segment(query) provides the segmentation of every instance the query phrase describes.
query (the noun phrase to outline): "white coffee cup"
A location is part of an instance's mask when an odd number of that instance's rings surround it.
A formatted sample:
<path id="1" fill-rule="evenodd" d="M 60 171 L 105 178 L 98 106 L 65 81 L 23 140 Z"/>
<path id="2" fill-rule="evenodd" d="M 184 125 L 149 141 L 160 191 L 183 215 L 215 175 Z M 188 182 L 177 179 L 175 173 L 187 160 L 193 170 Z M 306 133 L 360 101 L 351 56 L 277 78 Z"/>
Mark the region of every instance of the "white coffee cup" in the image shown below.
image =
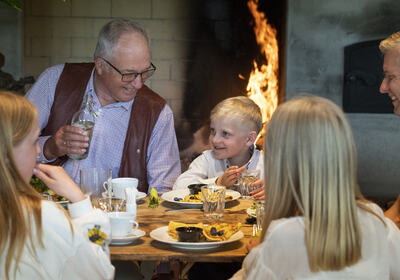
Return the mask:
<path id="1" fill-rule="evenodd" d="M 111 180 L 110 179 L 111 183 L 113 194 L 116 198 L 126 199 L 125 194 L 125 188 L 137 188 L 138 184 L 138 179 L 136 178 L 122 177 L 120 178 L 115 178 Z M 104 182 L 104 188 L 108 190 L 108 182 Z"/>
<path id="2" fill-rule="evenodd" d="M 139 225 L 138 224 L 135 220 L 136 219 L 136 215 L 128 212 L 110 212 L 106 214 L 109 216 L 111 225 L 111 235 L 114 236 L 126 236 L 132 232 L 132 226 L 135 225 L 135 229 L 137 229 Z"/>

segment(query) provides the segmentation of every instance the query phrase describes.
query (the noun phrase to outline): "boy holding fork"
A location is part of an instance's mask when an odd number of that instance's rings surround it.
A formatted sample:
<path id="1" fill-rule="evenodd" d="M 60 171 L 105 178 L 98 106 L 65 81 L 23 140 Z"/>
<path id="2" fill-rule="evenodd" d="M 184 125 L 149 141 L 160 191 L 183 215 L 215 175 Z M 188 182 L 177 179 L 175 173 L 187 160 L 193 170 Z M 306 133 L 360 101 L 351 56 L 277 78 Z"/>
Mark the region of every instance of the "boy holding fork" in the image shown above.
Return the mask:
<path id="1" fill-rule="evenodd" d="M 263 156 L 261 152 L 255 148 L 254 144 L 258 134 L 262 128 L 262 117 L 260 109 L 251 99 L 243 96 L 238 96 L 223 100 L 214 107 L 210 116 L 211 122 L 209 139 L 212 149 L 205 151 L 190 164 L 189 169 L 178 177 L 172 189 L 182 189 L 191 184 L 207 184 L 214 183 L 225 186 L 227 188 L 232 188 L 237 180 L 240 172 L 247 170 L 260 170 L 261 174 L 261 179 L 254 182 L 251 186 L 263 186 Z M 264 199 L 264 189 L 261 187 L 250 193 L 255 199 Z"/>

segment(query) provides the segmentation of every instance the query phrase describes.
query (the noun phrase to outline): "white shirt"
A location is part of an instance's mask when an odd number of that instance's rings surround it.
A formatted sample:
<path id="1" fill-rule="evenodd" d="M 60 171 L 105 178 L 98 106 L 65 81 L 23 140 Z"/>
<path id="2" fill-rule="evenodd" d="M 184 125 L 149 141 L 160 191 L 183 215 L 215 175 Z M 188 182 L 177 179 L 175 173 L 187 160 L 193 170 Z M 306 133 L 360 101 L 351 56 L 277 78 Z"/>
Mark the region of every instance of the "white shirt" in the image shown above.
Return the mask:
<path id="1" fill-rule="evenodd" d="M 82 279 L 114 279 L 114 268 L 110 262 L 108 248 L 109 238 L 104 242 L 103 246 L 97 245 L 89 241 L 88 231 L 96 225 L 99 225 L 101 231 L 110 237 L 110 226 L 109 219 L 104 213 L 99 210 L 93 210 L 89 198 L 73 204 L 69 204 L 69 211 L 72 219 L 73 229 L 73 234 L 65 213 L 55 203 L 48 201 L 42 201 L 42 218 L 43 240 L 45 248 L 40 247 L 35 241 L 37 257 L 34 257 L 29 251 L 30 243 L 28 238 L 25 244 L 20 262 L 19 263 L 16 278 L 13 277 L 13 266 L 9 273 L 10 279 L 27 280 L 35 279 L 52 280 L 72 279 L 77 280 Z M 4 263 L 5 259 L 5 250 L 0 255 L 0 279 L 5 279 Z M 32 240 L 37 240 L 35 234 Z M 34 228 L 32 232 L 37 232 Z"/>
<path id="2" fill-rule="evenodd" d="M 229 167 L 229 162 L 225 159 L 216 159 L 213 154 L 213 150 L 206 150 L 191 163 L 187 171 L 181 174 L 177 179 L 174 184 L 173 189 L 182 189 L 186 188 L 189 184 L 208 184 L 215 183 L 216 179 L 223 174 L 225 170 Z M 260 170 L 262 179 L 264 178 L 263 155 L 258 149 L 254 149 L 252 156 L 249 161 L 246 165 L 248 170 Z"/>
<path id="3" fill-rule="evenodd" d="M 268 230 L 266 239 L 258 246 L 254 248 L 244 260 L 242 268 L 231 278 L 232 280 L 247 279 L 261 279 L 265 280 L 274 279 L 314 279 L 323 280 L 354 279 L 373 280 L 400 279 L 400 231 L 392 221 L 384 217 L 382 211 L 377 205 L 371 203 L 366 204 L 385 221 L 386 226 L 377 218 L 371 214 L 360 209 L 358 210 L 359 220 L 362 232 L 362 258 L 355 264 L 338 271 L 327 271 L 312 273 L 309 268 L 306 247 L 304 240 L 305 235 L 303 217 L 297 217 L 275 220 L 270 226 Z"/>

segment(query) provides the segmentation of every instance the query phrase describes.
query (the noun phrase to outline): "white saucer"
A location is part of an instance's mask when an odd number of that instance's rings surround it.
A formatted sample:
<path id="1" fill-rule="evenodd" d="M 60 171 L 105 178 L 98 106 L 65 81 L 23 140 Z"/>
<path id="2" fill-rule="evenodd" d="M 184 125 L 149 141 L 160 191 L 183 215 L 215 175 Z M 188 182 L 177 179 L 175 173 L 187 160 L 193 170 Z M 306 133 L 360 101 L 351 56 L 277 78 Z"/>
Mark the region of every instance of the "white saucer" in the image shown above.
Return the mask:
<path id="1" fill-rule="evenodd" d="M 249 207 L 246 211 L 249 216 L 253 217 L 257 217 L 257 210 L 254 208 Z"/>
<path id="2" fill-rule="evenodd" d="M 142 192 L 137 192 L 136 199 L 136 201 L 138 201 L 146 197 L 147 195 L 146 193 Z M 103 198 L 107 198 L 107 193 L 105 192 L 102 193 Z M 112 197 L 115 198 L 115 196 Z"/>
<path id="3" fill-rule="evenodd" d="M 145 233 L 144 231 L 139 229 L 136 229 L 126 236 L 112 236 L 111 245 L 125 245 L 129 244 L 145 235 Z"/>

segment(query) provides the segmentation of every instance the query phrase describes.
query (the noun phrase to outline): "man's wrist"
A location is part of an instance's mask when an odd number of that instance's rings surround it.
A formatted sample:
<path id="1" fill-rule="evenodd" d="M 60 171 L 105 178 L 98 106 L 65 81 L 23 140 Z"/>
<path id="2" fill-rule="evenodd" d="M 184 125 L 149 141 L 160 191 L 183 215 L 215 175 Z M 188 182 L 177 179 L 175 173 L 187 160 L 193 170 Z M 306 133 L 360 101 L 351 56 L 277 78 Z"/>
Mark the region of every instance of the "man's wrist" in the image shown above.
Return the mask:
<path id="1" fill-rule="evenodd" d="M 47 161 L 48 160 L 50 161 L 56 158 L 56 156 L 51 153 L 49 147 L 50 144 L 51 146 L 50 140 L 51 142 L 52 137 L 50 137 L 50 139 L 49 137 L 45 143 L 44 142 L 43 149 L 43 154 Z"/>

